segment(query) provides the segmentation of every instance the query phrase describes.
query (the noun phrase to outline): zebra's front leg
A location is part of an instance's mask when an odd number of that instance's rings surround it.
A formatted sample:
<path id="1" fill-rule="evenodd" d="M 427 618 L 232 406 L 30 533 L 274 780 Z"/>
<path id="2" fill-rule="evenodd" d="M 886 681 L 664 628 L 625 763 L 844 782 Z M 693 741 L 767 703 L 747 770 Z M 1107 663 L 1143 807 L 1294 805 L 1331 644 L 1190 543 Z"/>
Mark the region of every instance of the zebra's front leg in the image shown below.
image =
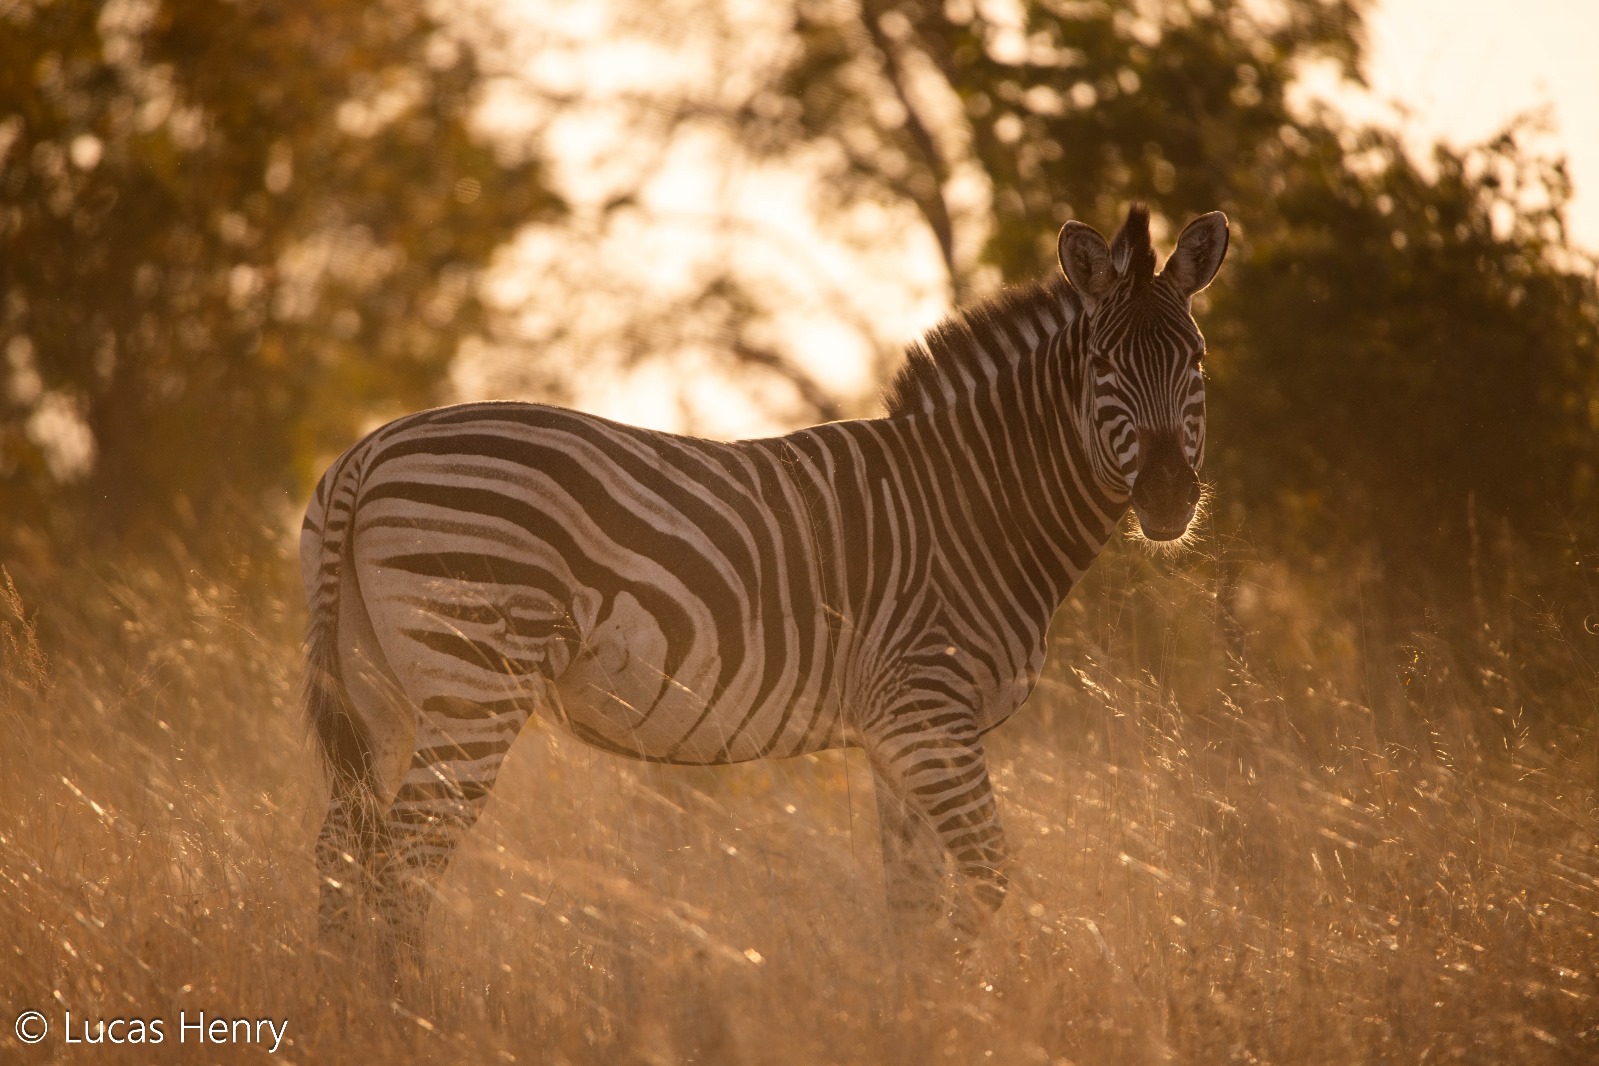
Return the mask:
<path id="1" fill-rule="evenodd" d="M 906 932 L 935 922 L 947 912 L 956 941 L 967 944 L 1005 898 L 1005 846 L 979 733 L 969 712 L 906 712 L 869 734 L 869 753 L 874 771 L 891 919 Z M 953 858 L 958 880 L 946 911 L 944 887 L 945 854 Z"/>
<path id="2" fill-rule="evenodd" d="M 874 785 L 889 918 L 896 936 L 914 939 L 944 915 L 947 867 L 943 845 L 931 822 L 903 798 L 898 780 L 874 768 Z"/>

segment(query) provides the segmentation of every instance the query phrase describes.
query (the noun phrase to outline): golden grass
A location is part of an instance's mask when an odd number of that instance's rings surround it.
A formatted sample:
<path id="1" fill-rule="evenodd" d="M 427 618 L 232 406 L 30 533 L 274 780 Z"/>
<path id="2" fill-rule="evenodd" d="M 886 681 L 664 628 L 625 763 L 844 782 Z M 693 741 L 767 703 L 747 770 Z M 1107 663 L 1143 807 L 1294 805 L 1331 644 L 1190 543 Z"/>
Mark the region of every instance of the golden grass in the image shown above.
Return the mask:
<path id="1" fill-rule="evenodd" d="M 1503 648 L 1494 622 L 1465 646 L 1418 637 L 1396 673 L 1363 624 L 1355 592 L 1318 590 L 1261 564 L 1245 567 L 1238 604 L 1252 671 L 1230 672 L 1219 651 L 1207 561 L 1156 561 L 1118 551 L 1063 613 L 1051 672 L 1024 713 L 992 737 L 991 756 L 1015 858 L 1012 895 L 971 957 L 960 965 L 919 958 L 904 982 L 885 937 L 869 776 L 855 758 L 840 755 L 716 770 L 676 771 L 617 761 L 537 727 L 519 745 L 486 816 L 445 882 L 429 929 L 433 992 L 400 1005 L 356 968 L 318 956 L 311 846 L 324 806 L 321 776 L 296 705 L 298 609 L 268 595 L 251 601 L 180 571 L 41 577 L 0 610 L 0 1059 L 9 1062 L 225 1062 L 262 1049 L 177 1043 L 178 1012 L 289 1021 L 277 1059 L 292 1062 L 754 1063 L 1585 1062 L 1599 1058 L 1599 884 L 1595 680 L 1555 630 L 1540 635 L 1548 661 L 1533 671 Z M 72 1019 L 165 1018 L 160 1047 L 64 1045 L 60 1026 Z M 30 1007 L 45 1012 L 53 1032 L 36 1048 L 18 1043 L 10 1020 Z"/>

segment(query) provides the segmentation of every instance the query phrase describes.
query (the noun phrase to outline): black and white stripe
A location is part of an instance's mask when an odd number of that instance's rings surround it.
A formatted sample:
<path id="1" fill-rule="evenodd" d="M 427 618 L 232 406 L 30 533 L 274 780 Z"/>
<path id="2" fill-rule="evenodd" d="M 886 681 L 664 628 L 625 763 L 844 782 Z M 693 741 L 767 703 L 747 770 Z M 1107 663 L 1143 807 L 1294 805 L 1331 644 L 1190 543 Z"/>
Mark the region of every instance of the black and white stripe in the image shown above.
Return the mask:
<path id="1" fill-rule="evenodd" d="M 364 888 L 397 940 L 414 952 L 432 884 L 481 810 L 508 749 L 532 713 L 607 751 L 669 763 L 728 763 L 854 745 L 866 750 L 875 774 L 892 902 L 900 915 L 937 905 L 936 872 L 950 855 L 967 888 L 958 913 L 967 925 L 1004 898 L 1004 848 L 981 739 L 1018 709 L 1040 673 L 1049 619 L 1133 502 L 1148 536 L 1179 536 L 1193 516 L 1204 429 L 1200 342 L 1188 301 L 1214 274 L 1226 249 L 1226 221 L 1216 212 L 1189 226 L 1164 272 L 1156 276 L 1145 212 L 1135 207 L 1113 244 L 1076 222 L 1061 233 L 1063 275 L 949 319 L 917 345 L 890 391 L 887 418 L 829 423 L 770 439 L 721 443 L 650 431 L 559 408 L 519 403 L 472 404 L 418 413 L 384 426 L 350 449 L 325 473 L 305 518 L 301 553 L 311 614 L 308 706 L 333 776 L 333 801 L 318 844 L 325 931 L 344 929 Z"/>

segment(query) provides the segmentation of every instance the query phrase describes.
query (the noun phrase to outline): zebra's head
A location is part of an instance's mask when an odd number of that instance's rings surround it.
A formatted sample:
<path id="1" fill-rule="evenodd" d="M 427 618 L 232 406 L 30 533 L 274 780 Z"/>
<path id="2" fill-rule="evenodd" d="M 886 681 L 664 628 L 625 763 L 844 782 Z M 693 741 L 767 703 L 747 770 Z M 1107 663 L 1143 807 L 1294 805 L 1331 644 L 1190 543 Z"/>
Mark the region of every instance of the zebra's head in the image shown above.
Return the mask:
<path id="1" fill-rule="evenodd" d="M 1219 210 L 1200 217 L 1186 227 L 1164 269 L 1156 274 L 1147 207 L 1134 205 L 1112 243 L 1087 224 L 1071 221 L 1064 225 L 1057 244 L 1062 270 L 1083 301 L 1080 342 L 1085 360 L 1080 424 L 1097 479 L 1111 492 L 1129 495 L 1143 536 L 1159 542 L 1182 538 L 1193 519 L 1202 493 L 1197 472 L 1204 458 L 1205 398 L 1201 361 L 1205 344 L 1191 313 L 1191 297 L 1211 283 L 1228 247 L 1228 223 Z"/>

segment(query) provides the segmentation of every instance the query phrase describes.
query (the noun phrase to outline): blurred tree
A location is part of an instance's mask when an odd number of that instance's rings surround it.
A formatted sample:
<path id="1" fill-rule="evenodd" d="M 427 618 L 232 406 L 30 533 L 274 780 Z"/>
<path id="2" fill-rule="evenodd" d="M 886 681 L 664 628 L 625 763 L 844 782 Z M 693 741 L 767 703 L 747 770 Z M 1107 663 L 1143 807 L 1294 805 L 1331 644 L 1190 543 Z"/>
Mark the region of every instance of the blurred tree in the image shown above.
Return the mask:
<path id="1" fill-rule="evenodd" d="M 257 0 L 113 0 L 105 5 L 14 0 L 0 5 L 0 356 L 0 543 L 31 527 L 60 542 L 86 535 L 133 546 L 170 532 L 205 557 L 251 548 L 283 522 L 290 496 L 306 490 L 318 461 L 353 440 L 374 413 L 429 403 L 462 337 L 483 325 L 475 290 L 476 273 L 522 222 L 561 210 L 531 154 L 495 153 L 472 129 L 479 79 L 471 46 L 409 1 L 323 0 L 286 5 Z"/>
<path id="2" fill-rule="evenodd" d="M 1563 168 L 1524 151 L 1514 129 L 1468 152 L 1436 147 L 1427 173 L 1408 157 L 1392 134 L 1374 130 L 1339 139 L 1324 135 L 1287 156 L 1266 188 L 1271 213 L 1255 212 L 1245 248 L 1215 301 L 1216 417 L 1229 427 L 1221 456 L 1230 491 L 1254 505 L 1251 520 L 1281 551 L 1297 546 L 1320 550 L 1373 538 L 1395 575 L 1418 563 L 1436 578 L 1463 578 L 1481 535 L 1497 539 L 1505 523 L 1525 539 L 1549 533 L 1599 502 L 1599 301 L 1593 262 L 1570 248 L 1562 221 L 1571 190 Z"/>
<path id="3" fill-rule="evenodd" d="M 1248 190 L 1239 185 L 1281 151 L 1283 128 L 1296 125 L 1286 90 L 1307 61 L 1331 61 L 1347 76 L 1358 76 L 1362 0 L 1308 0 L 1268 6 L 1241 0 L 1141 0 L 1137 3 L 1055 2 L 982 3 L 911 0 L 797 0 L 792 60 L 747 107 L 743 124 L 750 142 L 775 152 L 819 144 L 828 148 L 833 170 L 826 186 L 839 197 L 907 200 L 915 204 L 943 250 L 957 298 L 993 266 L 1007 282 L 1030 278 L 1053 252 L 1055 230 L 1070 217 L 1113 228 L 1130 199 L 1145 199 L 1170 216 L 1184 216 L 1231 203 Z M 962 240 L 962 222 L 976 240 Z"/>
<path id="4" fill-rule="evenodd" d="M 1215 473 L 1223 502 L 1251 505 L 1250 531 L 1260 546 L 1293 555 L 1375 542 L 1391 566 L 1419 563 L 1460 576 L 1473 510 L 1528 534 L 1599 495 L 1599 302 L 1592 264 L 1568 246 L 1562 220 L 1570 190 L 1563 169 L 1523 150 L 1513 132 L 1464 154 L 1439 149 L 1427 171 L 1410 161 L 1390 134 L 1349 129 L 1327 109 L 1292 105 L 1290 88 L 1308 63 L 1325 63 L 1358 80 L 1365 0 L 1143 0 L 1128 4 L 1026 0 L 1008 4 L 946 0 L 797 0 L 790 59 L 736 116 L 744 140 L 762 152 L 826 158 L 824 193 L 835 208 L 863 200 L 912 202 L 943 252 L 955 299 L 1036 274 L 1052 257 L 1055 230 L 1068 217 L 1085 219 L 1110 232 L 1129 199 L 1149 200 L 1172 233 L 1191 215 L 1220 206 L 1233 219 L 1235 248 L 1202 316 L 1212 349 Z"/>

